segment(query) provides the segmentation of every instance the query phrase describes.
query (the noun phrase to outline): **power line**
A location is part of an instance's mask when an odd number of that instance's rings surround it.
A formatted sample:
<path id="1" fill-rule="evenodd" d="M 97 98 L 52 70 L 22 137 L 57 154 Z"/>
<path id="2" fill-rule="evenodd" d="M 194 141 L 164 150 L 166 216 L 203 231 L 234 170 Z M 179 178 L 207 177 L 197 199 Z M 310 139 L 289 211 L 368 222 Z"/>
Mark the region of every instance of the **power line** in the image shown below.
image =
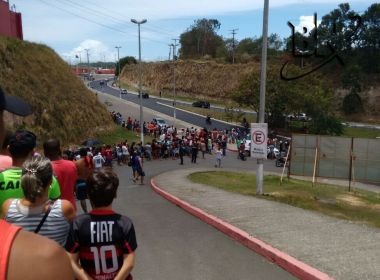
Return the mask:
<path id="1" fill-rule="evenodd" d="M 51 6 L 57 9 L 65 12 L 80 18 L 87 21 L 98 25 L 104 27 L 121 33 L 128 34 L 126 32 L 116 28 L 100 23 L 88 18 L 81 15 L 75 13 L 64 8 L 60 7 L 57 6 L 53 4 L 43 0 L 38 0 L 49 6 Z"/>
<path id="2" fill-rule="evenodd" d="M 43 3 L 49 6 L 51 6 L 57 9 L 65 12 L 75 16 L 84 20 L 95 24 L 111 30 L 119 32 L 124 34 L 131 35 L 131 34 L 117 28 L 101 23 L 81 15 L 73 12 L 67 9 L 58 6 L 48 2 L 44 0 L 39 0 Z M 148 38 L 141 36 L 144 40 L 154 42 L 161 44 L 165 44 L 166 46 L 166 42 L 156 40 Z M 137 35 L 133 35 L 131 36 L 138 37 Z"/>
<path id="3" fill-rule="evenodd" d="M 119 24 L 126 24 L 127 22 L 123 20 L 121 20 L 109 14 L 107 14 L 103 12 L 81 4 L 70 0 L 62 0 L 65 1 L 67 5 L 68 4 L 75 7 L 75 8 L 83 10 L 87 13 L 91 13 L 95 15 L 96 16 L 100 16 L 106 18 L 107 20 L 111 20 Z M 63 4 L 62 2 L 59 3 Z"/>
<path id="4" fill-rule="evenodd" d="M 85 9 L 87 13 L 89 9 L 89 11 L 93 11 L 92 13 L 96 15 L 100 15 L 108 20 L 110 19 L 119 24 L 130 24 L 128 23 L 130 22 L 120 18 L 118 18 L 114 16 L 115 12 L 110 10 L 107 10 L 111 12 L 112 13 L 106 13 L 102 11 L 97 10 L 91 7 L 78 3 L 75 2 L 71 0 L 63 0 L 65 1 L 69 4 L 75 6 L 80 9 Z M 158 29 L 150 27 L 145 27 L 145 29 L 150 30 L 154 32 L 163 34 L 168 35 L 173 35 L 173 32 L 168 32 L 163 30 L 162 27 L 158 27 Z M 118 14 L 121 15 L 124 19 L 125 17 L 125 15 Z"/>

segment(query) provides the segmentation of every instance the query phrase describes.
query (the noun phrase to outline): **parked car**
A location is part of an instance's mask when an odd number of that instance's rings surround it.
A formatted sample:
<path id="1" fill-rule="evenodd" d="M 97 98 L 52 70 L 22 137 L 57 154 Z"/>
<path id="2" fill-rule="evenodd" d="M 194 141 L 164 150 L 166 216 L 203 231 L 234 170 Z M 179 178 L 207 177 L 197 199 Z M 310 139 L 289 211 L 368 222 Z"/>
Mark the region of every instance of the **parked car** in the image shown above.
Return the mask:
<path id="1" fill-rule="evenodd" d="M 193 101 L 192 106 L 195 107 L 206 108 L 210 108 L 210 103 L 206 101 L 203 101 L 199 100 L 194 102 Z"/>
<path id="2" fill-rule="evenodd" d="M 312 119 L 305 114 L 306 113 L 296 113 L 298 114 L 294 114 L 288 115 L 288 119 L 290 120 L 305 121 L 303 122 L 309 121 Z"/>
<path id="3" fill-rule="evenodd" d="M 149 94 L 147 92 L 143 92 L 142 94 L 139 94 L 139 97 L 142 95 L 142 98 L 147 99 L 149 98 Z"/>
<path id="4" fill-rule="evenodd" d="M 121 92 L 121 94 L 127 94 L 128 93 L 127 89 L 122 89 Z"/>
<path id="5" fill-rule="evenodd" d="M 101 80 L 99 84 L 102 86 L 105 85 L 105 81 L 103 80 Z"/>

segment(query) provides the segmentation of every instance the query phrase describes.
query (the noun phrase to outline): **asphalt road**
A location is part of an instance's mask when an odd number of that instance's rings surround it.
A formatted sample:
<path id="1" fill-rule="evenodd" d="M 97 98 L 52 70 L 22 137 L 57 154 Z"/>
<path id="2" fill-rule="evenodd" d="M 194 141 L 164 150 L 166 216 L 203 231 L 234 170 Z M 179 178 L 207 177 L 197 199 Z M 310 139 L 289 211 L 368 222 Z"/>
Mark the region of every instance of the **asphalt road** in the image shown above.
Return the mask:
<path id="1" fill-rule="evenodd" d="M 196 165 L 190 163 L 190 159 L 185 157 L 185 166 L 180 166 L 176 160 L 158 160 L 145 162 L 144 167 L 147 177 L 143 186 L 135 184 L 131 181 L 131 168 L 127 166 L 115 166 L 115 170 L 120 177 L 120 185 L 117 198 L 114 203 L 115 210 L 128 216 L 134 221 L 138 243 L 136 265 L 133 272 L 134 279 L 153 279 L 184 280 L 191 279 L 218 280 L 223 279 L 230 280 L 261 279 L 266 280 L 295 279 L 293 276 L 237 242 L 167 201 L 150 189 L 149 182 L 151 177 L 161 173 L 179 168 L 200 167 L 209 167 L 214 165 L 214 156 L 206 154 L 206 159 L 199 158 Z M 98 98 L 102 101 L 108 99 L 112 102 L 111 110 L 119 111 L 125 116 L 138 117 L 138 106 L 126 102 L 122 102 L 99 93 Z M 239 169 L 250 169 L 255 168 L 254 160 L 239 161 L 235 152 L 228 152 L 222 163 L 222 167 L 231 167 Z M 144 106 L 154 108 L 155 99 L 144 100 Z M 125 98 L 129 101 L 139 102 L 136 96 L 128 95 Z M 106 91 L 118 97 L 118 92 L 108 88 L 104 87 Z M 150 111 L 144 114 L 148 119 L 155 113 Z M 274 169 L 274 161 L 269 161 Z M 194 119 L 189 115 L 188 121 Z"/>
<path id="2" fill-rule="evenodd" d="M 207 124 L 204 116 L 193 114 L 177 109 L 176 112 L 176 118 L 187 122 L 199 127 L 205 127 L 208 129 L 218 128 L 216 129 L 220 130 L 226 129 L 230 130 L 236 126 L 213 120 L 211 124 Z M 167 100 L 158 98 L 151 95 L 147 100 L 143 98 L 142 102 L 142 106 L 161 113 L 165 115 L 169 118 L 173 117 L 173 112 L 172 101 Z M 100 80 L 95 80 L 97 81 L 90 82 L 90 87 L 98 91 L 100 91 L 116 97 L 120 97 L 120 93 L 119 90 L 110 87 L 106 85 L 100 85 Z M 122 94 L 121 98 L 139 105 L 140 100 L 137 94 L 130 93 L 126 94 Z M 181 103 L 180 101 L 177 101 L 177 105 Z"/>

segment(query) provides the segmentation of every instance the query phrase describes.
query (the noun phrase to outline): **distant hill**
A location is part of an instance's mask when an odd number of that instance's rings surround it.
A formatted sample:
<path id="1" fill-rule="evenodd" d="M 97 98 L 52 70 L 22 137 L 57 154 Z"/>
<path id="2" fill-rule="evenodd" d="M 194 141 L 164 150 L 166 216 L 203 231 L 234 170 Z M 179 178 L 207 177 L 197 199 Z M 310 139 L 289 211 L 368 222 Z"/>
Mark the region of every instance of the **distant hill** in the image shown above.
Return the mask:
<path id="1" fill-rule="evenodd" d="M 94 94 L 88 90 L 80 79 L 73 74 L 70 68 L 53 50 L 46 46 L 1 36 L 0 37 L 0 84 L 8 94 L 21 97 L 29 102 L 33 109 L 33 115 L 23 118 L 9 116 L 5 125 L 12 129 L 19 127 L 24 127 L 35 132 L 41 142 L 45 139 L 52 137 L 57 137 L 65 144 L 75 143 L 93 135 L 95 131 L 108 129 L 113 126 L 105 106 L 98 102 Z"/>

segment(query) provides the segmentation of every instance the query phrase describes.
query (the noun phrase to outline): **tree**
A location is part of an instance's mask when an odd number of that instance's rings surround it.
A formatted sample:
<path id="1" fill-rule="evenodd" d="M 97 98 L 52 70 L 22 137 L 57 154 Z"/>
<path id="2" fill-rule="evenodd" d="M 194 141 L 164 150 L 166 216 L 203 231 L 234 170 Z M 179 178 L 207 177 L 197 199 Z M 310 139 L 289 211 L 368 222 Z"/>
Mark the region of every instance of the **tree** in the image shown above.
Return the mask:
<path id="1" fill-rule="evenodd" d="M 283 46 L 283 42 L 281 38 L 278 34 L 274 33 L 272 33 L 268 38 L 268 54 L 271 55 L 278 54 L 280 50 L 281 50 Z"/>
<path id="2" fill-rule="evenodd" d="M 181 47 L 179 51 L 181 58 L 191 58 L 202 57 L 206 55 L 210 55 L 212 57 L 216 57 L 217 49 L 224 44 L 223 38 L 216 33 L 219 29 L 221 25 L 218 20 L 214 19 L 206 19 L 204 18 L 196 20 L 192 26 L 185 32 L 180 35 L 180 41 Z"/>
<path id="3" fill-rule="evenodd" d="M 320 114 L 315 118 L 313 119 L 312 124 L 309 128 L 309 132 L 313 134 L 328 135 L 334 135 L 338 136 L 343 134 L 343 126 L 341 120 L 335 116 L 330 114 L 324 115 L 326 114 Z"/>
<path id="4" fill-rule="evenodd" d="M 318 38 L 321 44 L 326 44 L 327 42 L 332 45 L 335 50 L 339 52 L 344 52 L 350 50 L 359 44 L 360 40 L 357 30 L 357 25 L 360 20 L 360 15 L 351 9 L 349 3 L 343 3 L 338 6 L 339 8 L 334 10 L 328 14 L 322 17 L 322 21 L 318 28 Z"/>
<path id="5" fill-rule="evenodd" d="M 131 56 L 129 56 L 121 58 L 119 62 L 116 63 L 115 77 L 119 75 L 119 63 L 120 61 L 120 71 L 121 69 L 121 72 L 125 65 L 136 64 L 137 64 L 137 60 L 133 57 Z"/>
<path id="6" fill-rule="evenodd" d="M 311 128 L 322 133 L 337 133 L 339 132 L 335 127 L 338 125 L 332 120 L 337 120 L 334 115 L 335 109 L 332 102 L 333 96 L 329 83 L 320 74 L 310 75 L 294 81 L 285 81 L 280 79 L 280 67 L 271 65 L 268 69 L 267 74 L 267 80 L 265 112 L 267 116 L 267 121 L 270 127 L 282 127 L 286 116 L 290 114 L 304 112 L 314 120 L 311 124 Z M 249 74 L 240 84 L 237 91 L 233 95 L 233 100 L 242 106 L 249 107 L 256 111 L 259 109 L 259 104 L 260 76 L 258 70 Z M 288 66 L 289 75 L 297 75 L 302 72 L 300 68 L 293 66 Z M 321 119 L 329 119 L 329 122 L 322 122 L 323 124 L 327 123 L 326 127 L 321 128 Z"/>
<path id="7" fill-rule="evenodd" d="M 360 67 L 357 65 L 353 65 L 345 68 L 342 77 L 342 82 L 343 88 L 348 89 L 349 93 L 344 97 L 342 107 L 343 110 L 346 115 L 357 113 L 361 112 L 363 110 L 363 106 L 361 98 L 359 94 L 362 90 L 362 81 L 363 79 Z"/>
<path id="8" fill-rule="evenodd" d="M 237 54 L 240 55 L 246 54 L 253 55 L 259 55 L 261 54 L 262 44 L 262 37 L 258 37 L 260 38 L 246 38 L 241 40 L 237 46 L 236 51 Z M 273 33 L 268 36 L 268 54 L 271 55 L 277 54 L 281 49 L 283 45 L 283 44 L 282 40 L 278 34 Z"/>
<path id="9" fill-rule="evenodd" d="M 380 47 L 380 3 L 374 3 L 366 10 L 362 17 L 363 22 L 362 33 L 361 32 L 362 38 L 362 46 L 365 47 L 370 47 L 375 49 L 379 49 Z"/>
<path id="10" fill-rule="evenodd" d="M 242 39 L 238 44 L 236 48 L 236 53 L 239 55 L 246 53 L 250 55 L 259 54 L 260 52 L 260 48 L 261 46 L 257 39 L 258 38 L 244 38 L 246 39 Z"/>
<path id="11" fill-rule="evenodd" d="M 368 73 L 380 73 L 380 3 L 375 3 L 370 6 L 365 12 L 362 17 L 363 22 L 362 27 L 362 32 L 360 32 L 361 40 L 361 51 L 357 60 L 361 62 L 361 68 Z"/>

